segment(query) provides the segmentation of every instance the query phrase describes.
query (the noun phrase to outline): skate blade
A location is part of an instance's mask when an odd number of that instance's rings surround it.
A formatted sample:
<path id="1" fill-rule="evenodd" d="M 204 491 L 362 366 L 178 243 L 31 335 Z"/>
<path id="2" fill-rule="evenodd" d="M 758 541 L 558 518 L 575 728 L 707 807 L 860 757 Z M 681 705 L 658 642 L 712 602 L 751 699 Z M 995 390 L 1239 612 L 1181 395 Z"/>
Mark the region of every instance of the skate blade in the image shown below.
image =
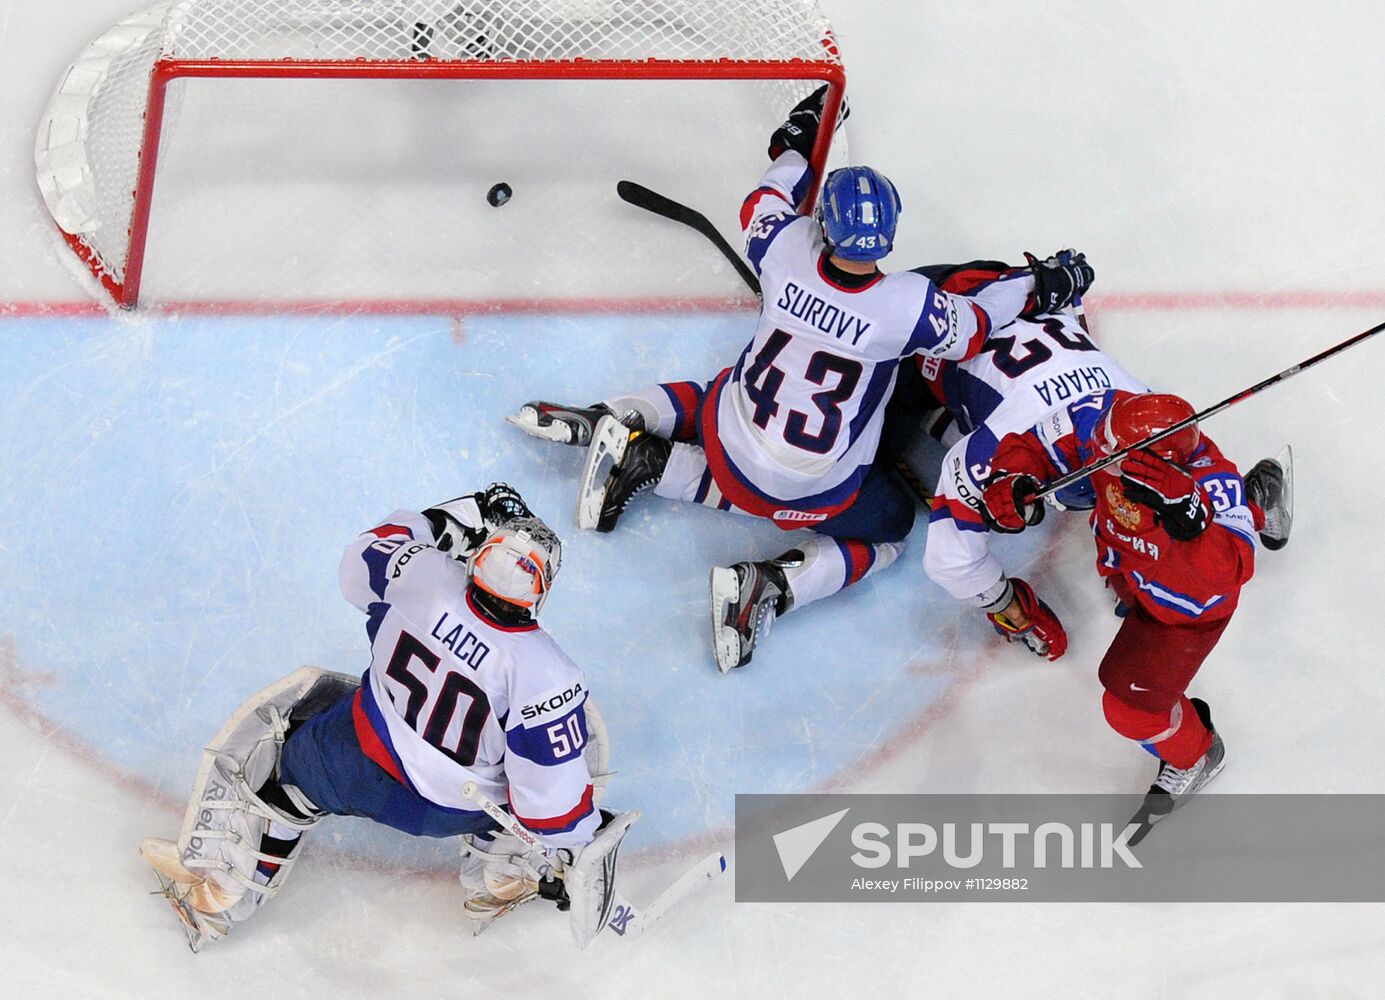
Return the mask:
<path id="1" fill-rule="evenodd" d="M 739 666 L 740 652 L 740 641 L 736 628 L 725 625 L 727 607 L 739 598 L 739 576 L 733 568 L 717 567 L 712 570 L 710 576 L 710 602 L 714 653 L 719 671 L 724 674 Z"/>
<path id="2" fill-rule="evenodd" d="M 163 897 L 176 915 L 185 934 L 190 949 L 195 953 L 199 952 L 203 944 L 214 936 L 201 923 L 196 912 L 187 899 L 186 889 L 174 878 L 165 874 L 162 864 L 156 864 L 150 853 L 158 853 L 158 847 L 153 847 L 152 852 L 146 852 L 146 845 L 166 845 L 171 849 L 176 860 L 176 846 L 170 842 L 149 838 L 141 846 L 141 854 L 150 864 L 160 888 L 150 893 Z"/>
<path id="3" fill-rule="evenodd" d="M 540 424 L 538 411 L 525 405 L 517 414 L 506 415 L 505 420 L 533 437 L 559 444 L 571 444 L 571 428 L 560 421 L 551 420 L 547 426 Z"/>
<path id="4" fill-rule="evenodd" d="M 536 892 L 520 896 L 497 907 L 484 910 L 475 910 L 468 908 L 464 903 L 464 911 L 472 925 L 472 936 L 477 937 L 486 931 L 495 921 L 508 914 L 521 905 L 538 897 Z"/>
<path id="5" fill-rule="evenodd" d="M 613 416 L 604 416 L 596 425 L 583 470 L 578 501 L 577 521 L 579 530 L 593 530 L 598 528 L 607 492 L 611 472 L 623 459 L 630 443 L 630 429 Z"/>
<path id="6" fill-rule="evenodd" d="M 1283 513 L 1282 538 L 1267 538 L 1262 532 L 1261 539 L 1263 544 L 1272 551 L 1282 550 L 1286 546 L 1292 531 L 1294 511 L 1293 450 L 1287 443 L 1275 458 L 1283 471 L 1283 481 L 1281 491 L 1281 505 Z"/>

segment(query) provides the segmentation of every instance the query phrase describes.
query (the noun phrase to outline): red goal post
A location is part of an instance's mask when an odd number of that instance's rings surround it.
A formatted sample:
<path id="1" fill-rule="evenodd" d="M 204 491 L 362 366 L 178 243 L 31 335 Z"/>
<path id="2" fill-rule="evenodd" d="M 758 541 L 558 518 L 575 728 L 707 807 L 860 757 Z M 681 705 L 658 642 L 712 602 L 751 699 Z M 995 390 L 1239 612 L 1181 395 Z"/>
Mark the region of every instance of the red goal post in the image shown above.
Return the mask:
<path id="1" fill-rule="evenodd" d="M 139 299 L 160 150 L 170 135 L 169 87 L 179 79 L 686 80 L 743 80 L 765 82 L 767 122 L 781 118 L 793 102 L 824 82 L 830 87 L 814 156 L 815 182 L 799 208 L 806 213 L 816 202 L 845 91 L 845 71 L 830 26 L 811 0 L 296 0 L 167 0 L 122 22 L 92 43 L 61 78 L 35 143 L 38 183 L 48 209 L 67 243 L 122 308 L 135 308 Z"/>

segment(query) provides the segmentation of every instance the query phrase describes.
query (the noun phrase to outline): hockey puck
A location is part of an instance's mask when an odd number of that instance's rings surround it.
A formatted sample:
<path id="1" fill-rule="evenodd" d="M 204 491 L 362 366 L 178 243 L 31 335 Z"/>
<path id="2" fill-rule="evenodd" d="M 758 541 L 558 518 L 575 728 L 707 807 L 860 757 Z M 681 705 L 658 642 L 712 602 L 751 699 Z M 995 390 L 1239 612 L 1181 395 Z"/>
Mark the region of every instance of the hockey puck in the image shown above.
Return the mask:
<path id="1" fill-rule="evenodd" d="M 491 187 L 486 196 L 488 203 L 493 207 L 500 207 L 506 204 L 511 198 L 513 194 L 512 188 L 506 182 L 500 182 Z"/>

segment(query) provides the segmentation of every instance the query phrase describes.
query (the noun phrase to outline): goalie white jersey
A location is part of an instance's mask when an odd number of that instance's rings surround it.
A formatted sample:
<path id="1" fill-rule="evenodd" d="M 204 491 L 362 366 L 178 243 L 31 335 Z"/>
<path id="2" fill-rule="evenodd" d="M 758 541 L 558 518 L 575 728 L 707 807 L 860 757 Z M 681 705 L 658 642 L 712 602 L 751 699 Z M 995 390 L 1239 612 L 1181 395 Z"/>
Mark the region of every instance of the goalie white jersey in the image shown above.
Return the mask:
<path id="1" fill-rule="evenodd" d="M 509 803 L 515 816 L 555 847 L 588 844 L 600 824 L 583 750 L 588 738 L 585 710 L 588 683 L 582 671 L 537 624 L 515 627 L 495 623 L 476 608 L 468 595 L 465 564 L 434 547 L 431 525 L 421 514 L 397 510 L 386 522 L 356 538 L 347 548 L 339 571 L 346 600 L 367 614 L 373 659 L 353 708 L 356 733 L 367 756 L 428 800 L 444 808 L 472 811 L 476 808 L 461 795 L 463 784 L 474 780 L 488 799 Z"/>
<path id="2" fill-rule="evenodd" d="M 758 329 L 734 366 L 712 382 L 705 405 L 703 436 L 714 477 L 727 499 L 749 512 L 774 517 L 781 504 L 796 511 L 829 515 L 849 506 L 874 458 L 883 425 L 884 406 L 894 386 L 900 360 L 914 354 L 960 360 L 976 355 L 990 330 L 1016 318 L 1033 289 L 1033 277 L 1024 271 L 996 282 L 974 297 L 948 294 L 917 272 L 878 273 L 852 288 L 833 279 L 824 263 L 828 252 L 819 223 L 793 210 L 811 175 L 807 162 L 792 150 L 780 156 L 745 203 L 741 221 L 746 234 L 748 259 L 761 276 L 764 301 Z"/>

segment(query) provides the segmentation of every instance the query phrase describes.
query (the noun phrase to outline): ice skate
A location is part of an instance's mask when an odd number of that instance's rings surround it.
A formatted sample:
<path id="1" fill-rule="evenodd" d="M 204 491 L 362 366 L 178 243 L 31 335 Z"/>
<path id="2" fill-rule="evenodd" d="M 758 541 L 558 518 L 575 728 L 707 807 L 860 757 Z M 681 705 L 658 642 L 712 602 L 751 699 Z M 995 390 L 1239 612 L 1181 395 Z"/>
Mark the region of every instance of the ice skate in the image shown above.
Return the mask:
<path id="1" fill-rule="evenodd" d="M 578 503 L 578 528 L 607 532 L 612 531 L 631 499 L 656 485 L 661 477 L 672 449 L 671 442 L 608 415 L 600 419 L 594 431 L 582 477 Z"/>
<path id="2" fill-rule="evenodd" d="M 539 888 L 537 875 L 527 863 L 519 840 L 506 834 L 495 837 L 467 835 L 461 841 L 462 867 L 459 875 L 463 893 L 462 907 L 471 923 L 471 931 L 473 938 L 512 910 L 537 897 Z"/>
<path id="3" fill-rule="evenodd" d="M 478 886 L 464 885 L 464 898 L 463 907 L 472 925 L 473 936 L 479 936 L 496 920 L 523 904 L 537 897 L 537 880 L 527 876 L 507 876 L 487 871 L 484 875 L 484 885 Z"/>
<path id="4" fill-rule="evenodd" d="M 221 915 L 243 897 L 245 890 L 238 886 L 229 889 L 211 879 L 208 874 L 200 875 L 187 869 L 182 863 L 177 844 L 169 840 L 150 837 L 141 842 L 140 854 L 153 869 L 161 887 L 160 892 L 168 901 L 184 927 L 191 950 L 197 953 L 207 941 L 222 938 L 230 929 L 230 921 Z"/>
<path id="5" fill-rule="evenodd" d="M 1213 742 L 1201 758 L 1190 767 L 1181 769 L 1161 761 L 1158 775 L 1146 794 L 1142 809 L 1130 820 L 1141 827 L 1127 841 L 1132 846 L 1140 843 L 1153 827 L 1186 803 L 1220 773 L 1225 764 L 1225 745 L 1212 726 L 1209 707 L 1203 700 L 1193 698 L 1191 702 L 1205 726 L 1213 733 Z"/>
<path id="6" fill-rule="evenodd" d="M 532 436 L 557 443 L 583 447 L 590 446 L 597 423 L 604 417 L 616 415 L 609 407 L 600 403 L 587 408 L 571 407 L 544 401 L 532 401 L 524 404 L 516 414 L 507 416 L 506 420 Z M 628 426 L 643 425 L 636 414 L 632 414 L 625 419 Z"/>
<path id="7" fill-rule="evenodd" d="M 775 619 L 790 609 L 792 600 L 783 568 L 772 561 L 736 563 L 731 567 L 717 567 L 712 570 L 710 580 L 713 644 L 718 667 L 722 674 L 749 663 L 757 645 L 768 633 Z"/>
<path id="8" fill-rule="evenodd" d="M 1292 449 L 1286 445 L 1276 459 L 1264 459 L 1258 462 L 1244 478 L 1248 498 L 1259 506 L 1265 514 L 1265 525 L 1258 535 L 1266 548 L 1276 551 L 1286 546 L 1292 528 L 1293 504 Z"/>

